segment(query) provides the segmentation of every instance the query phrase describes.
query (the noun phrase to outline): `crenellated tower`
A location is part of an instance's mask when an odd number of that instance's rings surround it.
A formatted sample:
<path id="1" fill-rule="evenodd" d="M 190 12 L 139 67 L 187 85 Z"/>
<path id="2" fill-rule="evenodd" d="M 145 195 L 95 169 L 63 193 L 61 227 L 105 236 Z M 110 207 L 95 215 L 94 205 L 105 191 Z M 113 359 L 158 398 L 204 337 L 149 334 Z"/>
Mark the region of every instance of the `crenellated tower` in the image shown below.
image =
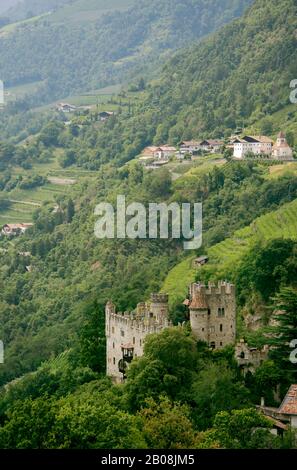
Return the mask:
<path id="1" fill-rule="evenodd" d="M 207 286 L 201 283 L 197 283 L 191 284 L 189 291 L 189 302 L 188 300 L 191 327 L 194 335 L 197 340 L 205 341 L 208 345 L 214 349 L 222 348 L 226 345 L 235 343 L 236 333 L 236 310 L 235 285 L 221 281 L 216 285 L 210 282 Z"/>

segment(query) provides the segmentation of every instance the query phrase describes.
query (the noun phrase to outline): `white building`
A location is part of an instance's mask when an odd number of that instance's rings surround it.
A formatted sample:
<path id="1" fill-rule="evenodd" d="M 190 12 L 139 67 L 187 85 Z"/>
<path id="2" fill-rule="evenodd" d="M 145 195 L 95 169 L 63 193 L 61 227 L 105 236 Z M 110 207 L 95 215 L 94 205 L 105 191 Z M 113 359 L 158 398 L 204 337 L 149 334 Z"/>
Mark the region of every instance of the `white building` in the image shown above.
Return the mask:
<path id="1" fill-rule="evenodd" d="M 266 155 L 270 157 L 272 154 L 273 140 L 265 136 L 244 136 L 243 138 L 239 138 L 234 141 L 234 157 L 239 159 L 243 159 L 246 155 L 251 153 L 255 155 L 255 156 Z"/>
<path id="2" fill-rule="evenodd" d="M 292 160 L 293 158 L 293 151 L 289 145 L 288 144 L 284 133 L 280 132 L 277 138 L 277 140 L 272 150 L 273 159 L 274 158 L 280 160 Z"/>
<path id="3" fill-rule="evenodd" d="M 177 150 L 175 147 L 167 145 L 162 145 L 164 146 L 151 146 L 147 147 L 143 150 L 142 155 L 139 159 L 145 161 L 150 159 L 157 160 L 167 160 L 177 152 Z"/>

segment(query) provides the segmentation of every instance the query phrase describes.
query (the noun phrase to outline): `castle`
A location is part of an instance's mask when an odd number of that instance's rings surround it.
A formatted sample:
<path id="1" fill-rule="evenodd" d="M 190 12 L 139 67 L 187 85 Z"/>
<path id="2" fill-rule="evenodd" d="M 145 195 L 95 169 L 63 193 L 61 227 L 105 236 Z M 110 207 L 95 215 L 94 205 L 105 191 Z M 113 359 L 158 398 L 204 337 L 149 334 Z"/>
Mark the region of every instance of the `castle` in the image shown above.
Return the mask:
<path id="1" fill-rule="evenodd" d="M 150 303 L 139 303 L 135 311 L 122 313 L 117 311 L 113 303 L 108 302 L 106 306 L 107 373 L 114 380 L 119 382 L 125 379 L 127 369 L 133 358 L 142 356 L 146 336 L 153 333 L 157 333 L 173 325 L 169 319 L 168 294 L 151 294 Z M 207 287 L 201 283 L 191 285 L 189 291 L 189 297 L 184 303 L 189 309 L 189 316 L 193 335 L 198 340 L 205 341 L 212 349 L 220 349 L 229 344 L 234 344 L 236 335 L 236 313 L 235 286 L 225 282 L 219 282 L 218 286 L 209 283 Z"/>

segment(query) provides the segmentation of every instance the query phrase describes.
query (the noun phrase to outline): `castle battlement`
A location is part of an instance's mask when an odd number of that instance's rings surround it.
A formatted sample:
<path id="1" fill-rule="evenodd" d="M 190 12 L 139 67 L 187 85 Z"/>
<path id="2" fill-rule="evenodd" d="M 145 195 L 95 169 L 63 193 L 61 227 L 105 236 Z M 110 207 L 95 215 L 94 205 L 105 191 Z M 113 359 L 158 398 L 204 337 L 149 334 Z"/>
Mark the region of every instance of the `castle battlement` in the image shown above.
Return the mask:
<path id="1" fill-rule="evenodd" d="M 219 281 L 217 285 L 213 283 L 209 282 L 208 285 L 206 285 L 202 283 L 195 283 L 191 284 L 190 289 L 190 296 L 194 297 L 197 293 L 199 293 L 206 296 L 218 295 L 222 295 L 226 294 L 233 295 L 235 294 L 235 286 L 232 284 L 228 282 L 224 281 Z"/>
<path id="2" fill-rule="evenodd" d="M 199 340 L 207 342 L 213 348 L 220 348 L 224 347 L 228 344 L 234 344 L 236 331 L 236 311 L 235 286 L 228 282 L 219 280 L 218 284 L 210 283 L 207 286 L 200 282 L 191 284 L 189 291 L 190 299 L 186 300 L 184 304 L 189 305 L 190 322 L 194 336 Z"/>
<path id="3" fill-rule="evenodd" d="M 148 303 L 143 302 L 139 303 L 134 311 L 128 312 L 117 312 L 113 303 L 109 301 L 106 305 L 106 328 L 107 350 L 107 374 L 118 381 L 123 380 L 128 362 L 135 357 L 143 355 L 143 348 L 147 335 L 161 332 L 164 329 L 172 326 L 169 316 L 168 307 L 168 294 L 152 294 Z"/>

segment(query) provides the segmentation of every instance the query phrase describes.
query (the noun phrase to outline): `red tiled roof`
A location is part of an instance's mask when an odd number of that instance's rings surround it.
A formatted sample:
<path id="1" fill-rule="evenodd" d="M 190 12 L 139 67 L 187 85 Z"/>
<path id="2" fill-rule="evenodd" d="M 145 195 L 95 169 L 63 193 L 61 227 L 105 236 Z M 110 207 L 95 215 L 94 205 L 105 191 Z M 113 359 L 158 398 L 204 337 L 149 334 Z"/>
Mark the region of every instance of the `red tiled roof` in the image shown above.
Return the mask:
<path id="1" fill-rule="evenodd" d="M 290 388 L 285 397 L 278 411 L 283 414 L 297 415 L 297 384 L 293 384 Z"/>
<path id="2" fill-rule="evenodd" d="M 199 291 L 195 293 L 195 295 L 192 300 L 190 305 L 190 309 L 207 309 L 208 307 L 205 296 L 202 292 Z"/>

